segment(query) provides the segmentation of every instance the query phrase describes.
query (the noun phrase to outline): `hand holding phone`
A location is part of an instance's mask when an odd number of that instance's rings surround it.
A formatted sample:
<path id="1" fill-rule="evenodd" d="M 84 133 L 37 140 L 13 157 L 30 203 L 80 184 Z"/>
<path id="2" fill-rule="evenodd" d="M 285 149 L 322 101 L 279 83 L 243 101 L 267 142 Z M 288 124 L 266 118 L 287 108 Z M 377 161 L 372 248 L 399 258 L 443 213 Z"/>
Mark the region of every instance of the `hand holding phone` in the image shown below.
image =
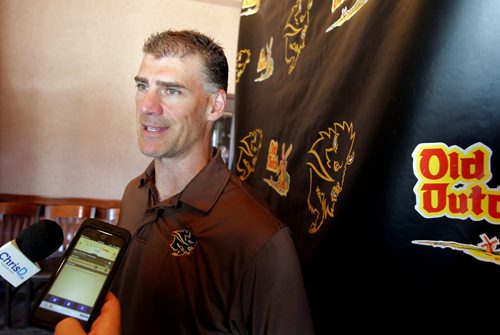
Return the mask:
<path id="1" fill-rule="evenodd" d="M 111 292 L 108 292 L 106 296 L 105 301 L 100 313 L 92 324 L 91 331 L 93 335 L 120 335 L 121 331 L 120 306 L 118 298 Z M 83 329 L 81 324 L 76 319 L 68 317 L 59 322 L 56 326 L 54 335 L 88 335 Z"/>
<path id="2" fill-rule="evenodd" d="M 127 247 L 130 239 L 130 233 L 123 228 L 93 219 L 87 219 L 81 225 L 63 256 L 61 263 L 47 284 L 32 310 L 31 319 L 35 326 L 54 331 L 57 323 L 67 317 L 75 318 L 80 322 L 85 331 L 89 331 L 93 322 L 98 315 L 107 293 L 112 279 Z"/>

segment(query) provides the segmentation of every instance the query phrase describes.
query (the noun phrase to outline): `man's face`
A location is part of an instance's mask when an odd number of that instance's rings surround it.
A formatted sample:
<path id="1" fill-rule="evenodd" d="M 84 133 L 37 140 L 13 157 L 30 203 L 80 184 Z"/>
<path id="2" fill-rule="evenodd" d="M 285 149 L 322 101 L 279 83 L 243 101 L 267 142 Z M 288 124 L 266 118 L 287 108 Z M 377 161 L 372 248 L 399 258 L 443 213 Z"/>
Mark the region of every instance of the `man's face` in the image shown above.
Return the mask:
<path id="1" fill-rule="evenodd" d="M 206 141 L 208 129 L 207 112 L 209 95 L 205 89 L 205 76 L 202 72 L 201 59 L 197 56 L 188 56 L 183 58 L 173 57 L 164 57 L 156 60 L 152 55 L 145 54 L 138 73 L 135 79 L 137 84 L 136 105 L 137 130 L 139 147 L 143 154 L 150 157 L 157 158 L 186 157 L 191 152 L 195 152 L 202 147 L 207 145 Z"/>

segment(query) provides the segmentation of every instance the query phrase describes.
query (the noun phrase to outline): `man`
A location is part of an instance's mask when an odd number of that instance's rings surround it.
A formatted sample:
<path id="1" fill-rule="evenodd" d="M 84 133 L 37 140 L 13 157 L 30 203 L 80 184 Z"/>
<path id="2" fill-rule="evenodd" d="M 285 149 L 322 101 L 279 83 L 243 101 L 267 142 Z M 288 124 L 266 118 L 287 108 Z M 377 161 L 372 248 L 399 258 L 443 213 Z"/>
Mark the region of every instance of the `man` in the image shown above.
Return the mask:
<path id="1" fill-rule="evenodd" d="M 288 229 L 272 215 L 267 205 L 263 202 L 227 168 L 218 149 L 210 147 L 214 123 L 222 116 L 225 109 L 228 71 L 227 61 L 222 48 L 210 38 L 196 31 L 175 31 L 171 30 L 149 36 L 143 47 L 144 57 L 135 80 L 137 85 L 136 102 L 137 130 L 139 147 L 143 154 L 153 159 L 146 171 L 127 185 L 122 200 L 119 225 L 129 230 L 133 236 L 119 274 L 115 278 L 113 288 L 122 304 L 122 334 L 216 334 L 223 333 L 246 334 L 313 334 L 312 323 L 298 258 Z"/>

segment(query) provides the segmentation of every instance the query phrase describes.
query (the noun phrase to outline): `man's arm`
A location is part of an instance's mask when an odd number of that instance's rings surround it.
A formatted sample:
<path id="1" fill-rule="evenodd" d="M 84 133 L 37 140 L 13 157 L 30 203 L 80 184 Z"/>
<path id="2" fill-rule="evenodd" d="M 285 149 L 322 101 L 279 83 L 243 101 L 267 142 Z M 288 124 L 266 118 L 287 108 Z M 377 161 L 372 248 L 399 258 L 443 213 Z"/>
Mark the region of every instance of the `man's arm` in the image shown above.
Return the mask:
<path id="1" fill-rule="evenodd" d="M 286 228 L 281 230 L 264 245 L 246 272 L 242 284 L 240 292 L 240 304 L 245 325 L 250 326 L 252 334 L 314 334 L 313 324 L 307 296 L 305 290 L 300 262 L 289 230 Z"/>

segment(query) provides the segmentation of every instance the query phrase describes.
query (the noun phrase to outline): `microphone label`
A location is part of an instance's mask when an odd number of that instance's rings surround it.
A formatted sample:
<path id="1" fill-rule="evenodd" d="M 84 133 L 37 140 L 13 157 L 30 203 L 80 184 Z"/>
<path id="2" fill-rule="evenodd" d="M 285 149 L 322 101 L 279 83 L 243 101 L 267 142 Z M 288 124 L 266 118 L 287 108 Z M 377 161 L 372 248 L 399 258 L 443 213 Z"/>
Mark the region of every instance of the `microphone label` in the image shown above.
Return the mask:
<path id="1" fill-rule="evenodd" d="M 40 267 L 25 256 L 18 248 L 15 240 L 14 240 L 0 247 L 0 275 L 12 285 L 17 287 L 35 274 L 40 271 Z"/>

